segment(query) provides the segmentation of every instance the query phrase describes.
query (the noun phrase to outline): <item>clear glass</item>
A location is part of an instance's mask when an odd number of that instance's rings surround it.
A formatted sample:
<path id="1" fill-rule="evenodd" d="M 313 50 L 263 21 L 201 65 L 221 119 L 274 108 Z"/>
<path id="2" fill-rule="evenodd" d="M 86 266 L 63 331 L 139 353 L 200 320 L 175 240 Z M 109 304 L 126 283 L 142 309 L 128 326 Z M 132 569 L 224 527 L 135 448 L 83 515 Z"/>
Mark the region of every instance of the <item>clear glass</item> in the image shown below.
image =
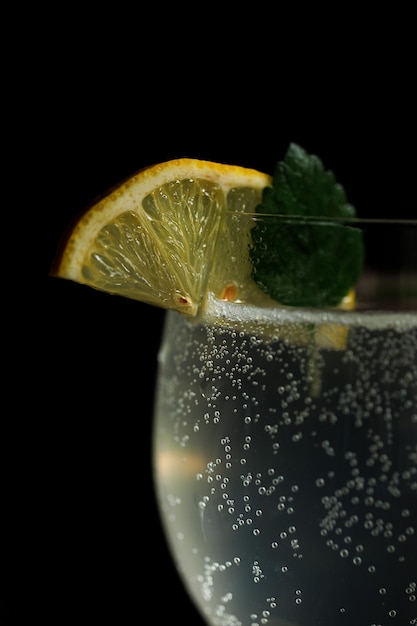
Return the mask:
<path id="1" fill-rule="evenodd" d="M 154 422 L 154 476 L 160 512 L 173 558 L 186 590 L 209 626 L 406 626 L 417 622 L 417 221 L 400 222 L 360 220 L 352 224 L 363 231 L 366 252 L 364 270 L 356 286 L 356 306 L 354 311 L 273 306 L 264 307 L 248 302 L 211 301 L 207 314 L 191 319 L 174 312 L 167 313 L 160 355 Z M 237 221 L 250 218 L 237 215 Z"/>

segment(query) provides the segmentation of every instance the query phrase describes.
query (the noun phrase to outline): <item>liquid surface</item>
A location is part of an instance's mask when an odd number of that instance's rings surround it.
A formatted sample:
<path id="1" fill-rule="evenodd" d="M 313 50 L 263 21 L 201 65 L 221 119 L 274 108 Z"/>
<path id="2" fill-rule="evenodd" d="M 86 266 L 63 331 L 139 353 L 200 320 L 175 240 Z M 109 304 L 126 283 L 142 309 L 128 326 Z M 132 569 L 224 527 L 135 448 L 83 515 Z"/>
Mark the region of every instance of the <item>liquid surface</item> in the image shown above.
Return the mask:
<path id="1" fill-rule="evenodd" d="M 160 359 L 160 370 L 155 412 L 154 452 L 155 480 L 161 514 L 177 567 L 192 598 L 210 626 L 403 626 L 417 623 L 417 315 L 355 315 L 326 319 L 338 333 L 323 341 L 323 317 L 312 314 L 288 317 L 255 319 L 252 309 L 224 304 L 224 325 L 213 318 L 213 324 L 191 323 L 176 313 L 168 313 Z M 244 324 L 234 312 L 243 310 Z"/>

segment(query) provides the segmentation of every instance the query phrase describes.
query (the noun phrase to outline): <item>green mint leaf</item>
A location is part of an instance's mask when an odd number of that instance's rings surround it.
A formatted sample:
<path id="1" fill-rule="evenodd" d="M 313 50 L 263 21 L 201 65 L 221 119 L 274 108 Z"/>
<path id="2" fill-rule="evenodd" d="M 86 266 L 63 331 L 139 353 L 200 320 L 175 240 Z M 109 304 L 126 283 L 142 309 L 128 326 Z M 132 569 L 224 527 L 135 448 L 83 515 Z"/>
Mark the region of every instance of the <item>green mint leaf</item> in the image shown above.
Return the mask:
<path id="1" fill-rule="evenodd" d="M 355 217 L 355 208 L 347 202 L 345 190 L 336 180 L 333 173 L 325 170 L 321 161 L 295 144 L 291 144 L 283 161 L 277 163 L 273 179 L 273 186 L 264 190 L 261 204 L 257 208 L 257 213 L 269 215 L 260 217 L 252 231 L 253 245 L 250 252 L 253 269 L 253 278 L 268 295 L 282 304 L 292 306 L 325 307 L 337 306 L 354 285 L 362 270 L 364 253 L 361 229 L 343 223 L 343 219 Z M 268 216 L 281 215 L 280 219 Z"/>

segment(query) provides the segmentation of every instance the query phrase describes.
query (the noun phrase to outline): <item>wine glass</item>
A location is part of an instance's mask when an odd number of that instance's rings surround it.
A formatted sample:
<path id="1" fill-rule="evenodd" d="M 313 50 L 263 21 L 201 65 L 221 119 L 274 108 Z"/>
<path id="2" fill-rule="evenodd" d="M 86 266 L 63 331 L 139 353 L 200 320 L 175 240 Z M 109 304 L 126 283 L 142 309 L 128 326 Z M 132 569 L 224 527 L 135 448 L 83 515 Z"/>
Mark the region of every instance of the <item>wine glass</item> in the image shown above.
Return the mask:
<path id="1" fill-rule="evenodd" d="M 175 312 L 167 312 L 159 358 L 153 437 L 154 480 L 160 515 L 172 557 L 186 590 L 208 626 L 406 626 L 417 622 L 417 220 L 359 220 L 344 225 L 316 221 L 322 235 L 332 237 L 333 228 L 359 229 L 364 245 L 364 268 L 355 287 L 355 304 L 344 307 L 260 306 L 249 297 L 233 302 L 217 300 L 209 294 L 204 312 L 193 320 Z M 268 227 L 268 220 L 282 221 L 282 227 L 296 236 L 302 226 L 294 219 L 240 215 L 234 216 L 235 221 L 252 219 L 258 228 Z"/>

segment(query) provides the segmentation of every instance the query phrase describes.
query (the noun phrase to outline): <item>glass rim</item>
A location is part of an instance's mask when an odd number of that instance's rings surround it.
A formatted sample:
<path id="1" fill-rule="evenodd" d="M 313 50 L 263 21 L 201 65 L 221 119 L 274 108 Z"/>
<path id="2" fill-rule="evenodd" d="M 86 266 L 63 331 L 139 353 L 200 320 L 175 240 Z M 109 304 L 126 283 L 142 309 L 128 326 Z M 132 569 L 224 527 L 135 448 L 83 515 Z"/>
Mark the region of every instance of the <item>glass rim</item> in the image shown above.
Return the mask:
<path id="1" fill-rule="evenodd" d="M 355 292 L 355 310 L 404 310 L 417 312 L 417 219 L 400 217 L 362 217 L 354 215 L 342 216 L 309 216 L 278 213 L 234 213 L 225 218 L 229 228 L 248 233 L 247 243 L 251 249 L 250 237 L 257 233 L 256 243 L 261 242 L 261 261 L 269 263 L 272 272 L 278 277 L 291 269 L 295 277 L 292 281 L 272 281 L 277 301 L 282 297 L 283 303 L 304 306 L 304 292 L 309 292 L 306 301 L 314 300 L 314 289 L 326 291 L 327 287 L 317 276 L 326 276 L 341 302 L 346 293 L 337 292 L 341 285 L 345 286 L 343 277 L 350 274 L 352 278 L 352 288 Z M 282 234 L 282 246 L 278 244 Z M 294 257 L 298 259 L 296 263 L 291 262 Z M 271 237 L 267 231 L 271 227 Z"/>
<path id="2" fill-rule="evenodd" d="M 359 306 L 352 309 L 329 307 L 287 306 L 278 303 L 274 306 L 260 306 L 255 303 L 225 302 L 209 294 L 207 299 L 208 305 L 204 308 L 203 317 L 199 316 L 195 319 L 200 321 L 216 323 L 218 325 L 228 326 L 246 322 L 254 322 L 260 331 L 263 325 L 273 324 L 279 326 L 283 323 L 320 323 L 339 326 L 353 327 L 371 321 L 374 328 L 383 328 L 392 323 L 397 330 L 415 329 L 417 325 L 417 308 L 386 307 L 364 308 Z"/>
<path id="3" fill-rule="evenodd" d="M 277 213 L 255 212 L 251 211 L 249 212 L 232 210 L 228 210 L 227 213 L 234 216 L 239 216 L 257 219 L 268 218 L 275 218 L 285 222 L 304 223 L 313 223 L 325 225 L 339 224 L 348 225 L 367 225 L 408 226 L 417 226 L 417 218 L 395 218 L 375 217 L 343 216 L 309 215 L 293 215 Z"/>

